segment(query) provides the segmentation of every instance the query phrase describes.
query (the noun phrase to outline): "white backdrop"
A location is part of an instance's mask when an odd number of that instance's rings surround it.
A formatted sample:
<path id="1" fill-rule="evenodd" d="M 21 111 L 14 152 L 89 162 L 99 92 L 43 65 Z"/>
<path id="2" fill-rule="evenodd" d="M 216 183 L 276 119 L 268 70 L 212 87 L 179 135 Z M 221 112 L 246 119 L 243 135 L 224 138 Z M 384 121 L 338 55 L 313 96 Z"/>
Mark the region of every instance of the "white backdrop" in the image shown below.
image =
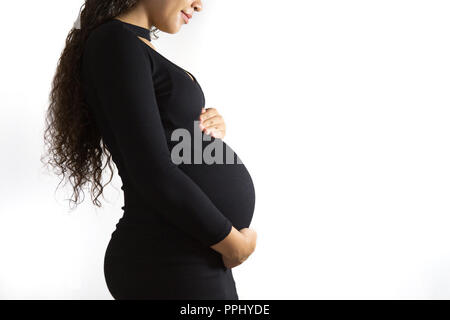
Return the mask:
<path id="1" fill-rule="evenodd" d="M 285 1 L 249 0 L 238 2 L 203 0 L 203 10 L 176 34 L 159 33 L 160 38 L 152 41 L 160 53 L 194 74 L 204 90 L 207 107 L 216 107 L 227 123 L 226 141 L 238 153 L 253 177 L 256 193 L 256 205 L 252 226 L 258 233 L 257 248 L 248 260 L 233 270 L 240 299 L 450 299 L 450 125 L 450 19 L 450 3 L 446 1 L 423 0 Z M 0 139 L 2 155 L 0 159 L 0 299 L 111 299 L 103 277 L 103 257 L 110 235 L 122 214 L 123 196 L 117 171 L 112 183 L 106 187 L 101 209 L 94 208 L 87 189 L 84 202 L 73 212 L 69 211 L 70 184 L 57 186 L 60 178 L 41 168 L 40 157 L 44 149 L 42 136 L 51 80 L 66 37 L 83 1 L 8 1 L 2 5 L 0 67 Z"/>

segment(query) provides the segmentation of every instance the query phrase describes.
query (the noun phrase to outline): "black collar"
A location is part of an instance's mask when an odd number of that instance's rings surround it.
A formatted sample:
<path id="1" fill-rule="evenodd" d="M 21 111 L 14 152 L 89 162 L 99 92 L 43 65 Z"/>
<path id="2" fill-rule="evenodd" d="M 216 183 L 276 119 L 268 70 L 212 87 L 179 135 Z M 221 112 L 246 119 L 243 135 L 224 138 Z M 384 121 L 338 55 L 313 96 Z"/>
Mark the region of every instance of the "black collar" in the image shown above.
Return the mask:
<path id="1" fill-rule="evenodd" d="M 128 28 L 135 33 L 135 34 L 148 40 L 151 41 L 150 34 L 150 29 L 145 28 L 134 24 L 128 23 L 118 19 L 113 19 L 120 22 L 124 25 L 124 26 Z"/>

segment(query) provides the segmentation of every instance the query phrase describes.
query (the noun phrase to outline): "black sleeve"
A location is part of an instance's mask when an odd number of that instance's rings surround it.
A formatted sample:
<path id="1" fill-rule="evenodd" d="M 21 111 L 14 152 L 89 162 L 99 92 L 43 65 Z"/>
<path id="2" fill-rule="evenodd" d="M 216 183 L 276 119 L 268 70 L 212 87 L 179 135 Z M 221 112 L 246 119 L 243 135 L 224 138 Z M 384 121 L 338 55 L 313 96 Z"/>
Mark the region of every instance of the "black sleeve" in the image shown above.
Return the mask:
<path id="1" fill-rule="evenodd" d="M 138 38 L 124 29 L 117 29 L 117 32 L 105 34 L 95 38 L 86 56 L 88 60 L 88 73 L 92 80 L 100 105 L 101 111 L 119 149 L 126 170 L 135 188 L 140 193 L 143 200 L 151 202 L 152 206 L 157 206 L 164 217 L 179 228 L 209 247 L 223 239 L 231 232 L 232 224 L 228 218 L 223 215 L 196 183 L 172 162 L 154 91 L 151 62 Z"/>

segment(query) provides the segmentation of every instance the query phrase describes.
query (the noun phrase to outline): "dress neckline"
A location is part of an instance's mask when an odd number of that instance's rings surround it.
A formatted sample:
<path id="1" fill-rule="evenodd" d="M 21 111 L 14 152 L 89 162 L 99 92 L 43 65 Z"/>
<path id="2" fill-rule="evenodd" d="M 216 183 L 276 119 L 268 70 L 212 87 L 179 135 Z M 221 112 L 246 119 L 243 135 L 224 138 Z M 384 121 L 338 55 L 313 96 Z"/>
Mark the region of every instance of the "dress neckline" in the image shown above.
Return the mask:
<path id="1" fill-rule="evenodd" d="M 137 35 L 142 37 L 150 41 L 151 41 L 150 36 L 150 29 L 145 28 L 137 25 L 126 22 L 123 21 L 116 18 L 111 19 L 120 23 L 121 23 L 126 27 L 132 31 Z M 182 71 L 189 77 L 192 82 L 198 86 L 200 86 L 197 80 L 194 75 L 183 68 L 182 68 L 164 56 L 147 44 L 144 45 L 147 47 L 165 60 L 174 66 L 178 69 Z"/>
<path id="2" fill-rule="evenodd" d="M 146 39 L 151 42 L 150 31 L 150 29 L 140 26 L 123 21 L 116 18 L 114 18 L 112 19 L 121 23 L 132 31 L 139 36 L 140 36 Z"/>

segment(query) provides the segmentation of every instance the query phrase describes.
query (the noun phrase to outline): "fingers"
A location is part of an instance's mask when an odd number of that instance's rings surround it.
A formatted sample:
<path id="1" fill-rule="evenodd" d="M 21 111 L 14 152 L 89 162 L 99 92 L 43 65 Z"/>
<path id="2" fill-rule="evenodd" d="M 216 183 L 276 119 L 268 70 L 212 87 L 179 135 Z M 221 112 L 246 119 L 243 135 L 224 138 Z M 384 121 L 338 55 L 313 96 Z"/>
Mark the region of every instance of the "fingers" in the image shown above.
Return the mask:
<path id="1" fill-rule="evenodd" d="M 213 108 L 207 108 L 209 109 L 202 108 L 202 111 L 199 117 L 200 121 L 199 126 L 201 130 L 206 132 L 206 134 L 211 134 L 213 137 L 222 139 L 225 135 L 226 129 L 225 123 L 223 117 L 218 113 L 217 109 Z"/>
<path id="2" fill-rule="evenodd" d="M 200 124 L 200 128 L 205 131 L 206 134 L 211 134 L 215 137 L 219 138 L 223 138 L 225 134 L 225 129 L 224 127 L 219 125 L 218 126 L 202 127 Z"/>
<path id="3" fill-rule="evenodd" d="M 207 134 L 211 134 L 213 137 L 223 139 L 223 138 L 225 135 L 225 131 L 223 128 L 217 127 L 208 127 L 210 128 L 205 128 L 204 131 Z"/>
<path id="4" fill-rule="evenodd" d="M 200 121 L 203 121 L 211 117 L 215 116 L 219 114 L 217 110 L 214 108 L 209 108 L 207 109 L 203 108 L 203 110 L 199 117 Z"/>
<path id="5" fill-rule="evenodd" d="M 213 130 L 211 134 L 214 138 L 223 139 L 225 135 L 225 131 L 223 130 Z"/>
<path id="6" fill-rule="evenodd" d="M 218 125 L 223 123 L 223 119 L 222 116 L 218 115 L 216 115 L 211 117 L 210 117 L 205 120 L 202 120 L 200 124 L 204 127 L 202 128 L 211 128 Z"/>

